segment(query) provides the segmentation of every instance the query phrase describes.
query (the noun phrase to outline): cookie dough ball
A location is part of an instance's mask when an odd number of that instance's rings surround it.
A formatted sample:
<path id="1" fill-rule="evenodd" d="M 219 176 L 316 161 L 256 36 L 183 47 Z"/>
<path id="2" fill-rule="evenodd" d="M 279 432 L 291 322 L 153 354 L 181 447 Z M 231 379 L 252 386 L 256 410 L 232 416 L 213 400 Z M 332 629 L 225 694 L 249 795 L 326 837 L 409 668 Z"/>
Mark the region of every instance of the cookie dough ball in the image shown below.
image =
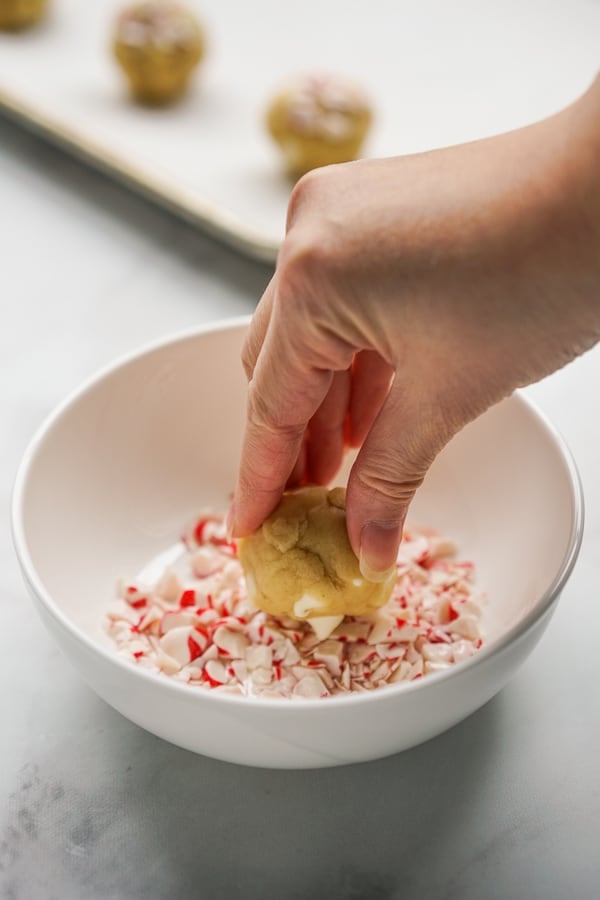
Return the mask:
<path id="1" fill-rule="evenodd" d="M 0 0 L 0 28 L 5 29 L 18 29 L 27 27 L 38 21 L 44 14 L 46 7 L 46 0 Z"/>
<path id="2" fill-rule="evenodd" d="M 270 133 L 282 150 L 289 172 L 294 176 L 299 176 L 316 167 L 353 160 L 358 156 L 372 119 L 372 113 L 367 99 L 359 87 L 339 77 L 333 76 L 322 77 L 311 76 L 300 79 L 286 87 L 274 97 L 267 111 L 267 125 Z"/>
<path id="3" fill-rule="evenodd" d="M 132 95 L 140 102 L 151 104 L 161 104 L 168 103 L 182 94 L 187 87 L 191 74 L 204 55 L 205 41 L 203 32 L 196 18 L 189 10 L 177 3 L 158 0 L 149 0 L 127 8 L 118 16 L 114 38 L 114 52 L 128 79 Z"/>
<path id="4" fill-rule="evenodd" d="M 345 615 L 362 615 L 372 613 L 389 599 L 396 579 L 396 570 L 392 571 L 386 581 L 378 583 L 367 581 L 361 574 L 358 562 L 347 537 L 345 509 L 345 489 L 312 486 L 286 492 L 277 508 L 256 532 L 238 542 L 239 557 L 245 572 L 249 597 L 260 609 L 277 616 L 286 615 L 298 620 L 308 620 L 320 636 L 332 631 Z M 320 632 L 319 623 L 325 627 Z"/>

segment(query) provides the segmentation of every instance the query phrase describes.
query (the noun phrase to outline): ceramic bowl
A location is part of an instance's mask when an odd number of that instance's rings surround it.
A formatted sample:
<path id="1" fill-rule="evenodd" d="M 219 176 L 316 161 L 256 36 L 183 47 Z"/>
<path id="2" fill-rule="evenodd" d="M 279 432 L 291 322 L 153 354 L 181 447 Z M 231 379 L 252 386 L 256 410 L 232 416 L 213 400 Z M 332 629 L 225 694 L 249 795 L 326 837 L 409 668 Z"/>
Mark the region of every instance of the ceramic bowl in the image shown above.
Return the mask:
<path id="1" fill-rule="evenodd" d="M 189 750 L 231 762 L 258 766 L 290 768 L 332 766 L 374 759 L 406 749 L 435 736 L 475 711 L 503 687 L 542 635 L 576 559 L 582 535 L 582 496 L 575 466 L 562 440 L 538 411 L 520 395 L 510 397 L 463 430 L 438 457 L 412 506 L 411 520 L 437 528 L 457 541 L 461 556 L 475 561 L 479 586 L 488 595 L 483 618 L 485 646 L 470 660 L 412 683 L 393 685 L 367 693 L 318 699 L 272 699 L 226 695 L 199 689 L 145 672 L 119 657 L 104 631 L 103 618 L 119 575 L 134 574 L 179 536 L 182 525 L 207 505 L 225 510 L 235 478 L 243 427 L 246 383 L 239 360 L 247 318 L 197 329 L 134 353 L 95 376 L 56 410 L 35 436 L 20 465 L 13 496 L 13 536 L 23 575 L 44 623 L 83 678 L 108 704 L 145 729 Z"/>

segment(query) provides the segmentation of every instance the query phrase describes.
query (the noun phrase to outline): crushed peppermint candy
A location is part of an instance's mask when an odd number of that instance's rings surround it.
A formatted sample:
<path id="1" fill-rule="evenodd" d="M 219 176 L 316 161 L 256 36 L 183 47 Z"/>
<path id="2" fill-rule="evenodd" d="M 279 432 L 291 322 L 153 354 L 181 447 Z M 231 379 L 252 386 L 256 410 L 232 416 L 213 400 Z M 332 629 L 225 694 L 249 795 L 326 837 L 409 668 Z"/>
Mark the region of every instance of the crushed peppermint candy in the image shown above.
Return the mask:
<path id="1" fill-rule="evenodd" d="M 390 600 L 373 616 L 346 617 L 324 641 L 319 639 L 309 624 L 285 617 L 274 617 L 256 609 L 249 601 L 235 542 L 227 539 L 223 517 L 212 512 L 202 515 L 183 535 L 180 543 L 156 563 L 135 579 L 119 584 L 119 597 L 107 613 L 107 630 L 122 657 L 147 670 L 201 688 L 232 694 L 284 698 L 313 698 L 369 691 L 400 682 L 409 682 L 443 670 L 472 656 L 482 645 L 480 622 L 482 595 L 475 591 L 473 563 L 456 560 L 454 543 L 428 529 L 407 528 L 397 559 L 398 578 Z"/>

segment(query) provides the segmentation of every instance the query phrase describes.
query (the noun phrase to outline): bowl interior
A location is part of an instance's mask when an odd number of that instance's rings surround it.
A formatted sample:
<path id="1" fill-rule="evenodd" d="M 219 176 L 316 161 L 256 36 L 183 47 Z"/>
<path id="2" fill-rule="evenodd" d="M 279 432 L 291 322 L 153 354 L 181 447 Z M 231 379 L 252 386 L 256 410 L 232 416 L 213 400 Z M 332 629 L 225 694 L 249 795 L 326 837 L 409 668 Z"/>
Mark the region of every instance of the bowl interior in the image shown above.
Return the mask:
<path id="1" fill-rule="evenodd" d="M 246 324 L 236 324 L 176 339 L 124 362 L 97 379 L 61 409 L 33 445 L 22 474 L 17 528 L 38 580 L 57 607 L 75 626 L 106 647 L 111 645 L 103 630 L 103 614 L 114 594 L 117 577 L 136 575 L 151 559 L 175 543 L 184 524 L 207 505 L 225 510 L 234 483 L 243 427 L 246 382 L 238 359 Z M 551 429 L 521 397 L 513 396 L 464 429 L 438 457 L 412 507 L 411 521 L 432 526 L 457 540 L 461 557 L 475 561 L 478 583 L 488 597 L 483 623 L 486 637 L 491 642 L 529 613 L 554 581 L 572 547 L 578 500 L 573 471 Z"/>

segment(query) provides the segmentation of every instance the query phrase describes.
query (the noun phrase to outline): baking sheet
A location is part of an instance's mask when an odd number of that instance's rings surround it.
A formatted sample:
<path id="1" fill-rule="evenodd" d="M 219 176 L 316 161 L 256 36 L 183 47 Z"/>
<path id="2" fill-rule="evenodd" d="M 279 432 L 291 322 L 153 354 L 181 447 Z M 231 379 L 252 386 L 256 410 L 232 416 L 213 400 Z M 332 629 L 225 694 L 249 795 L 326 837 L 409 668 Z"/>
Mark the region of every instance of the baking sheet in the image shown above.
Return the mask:
<path id="1" fill-rule="evenodd" d="M 576 97 L 593 79 L 599 64 L 600 3 L 589 0 L 507 0 L 503 3 L 432 0 L 372 0 L 368 3 L 336 0 L 304 0 L 300 5 L 277 0 L 189 0 L 208 32 L 209 52 L 190 93 L 180 104 L 161 110 L 132 105 L 110 50 L 111 25 L 123 0 L 49 0 L 50 14 L 38 28 L 16 34 L 0 34 L 0 106 L 4 112 L 156 200 L 240 250 L 263 260 L 274 260 L 282 237 L 291 183 L 284 174 L 278 153 L 264 130 L 264 110 L 270 95 L 286 77 L 306 71 L 340 72 L 360 82 L 372 98 L 377 117 L 365 155 L 391 155 L 414 152 L 498 133 L 551 113 Z"/>

